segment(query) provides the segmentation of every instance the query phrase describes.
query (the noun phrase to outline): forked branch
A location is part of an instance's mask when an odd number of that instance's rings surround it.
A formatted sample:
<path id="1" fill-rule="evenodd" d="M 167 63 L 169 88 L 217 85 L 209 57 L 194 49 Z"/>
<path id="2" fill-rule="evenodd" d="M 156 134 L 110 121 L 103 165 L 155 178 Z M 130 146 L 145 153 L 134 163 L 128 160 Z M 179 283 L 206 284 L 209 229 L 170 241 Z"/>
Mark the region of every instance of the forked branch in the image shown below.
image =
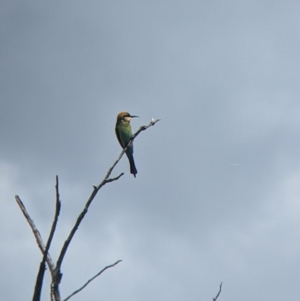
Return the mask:
<path id="1" fill-rule="evenodd" d="M 61 267 L 64 257 L 76 231 L 88 210 L 91 204 L 98 192 L 105 184 L 113 182 L 123 176 L 123 173 L 115 177 L 111 178 L 110 176 L 113 170 L 135 138 L 143 131 L 150 127 L 155 125 L 161 119 L 153 120 L 146 126 L 141 126 L 138 131 L 134 134 L 126 147 L 122 151 L 118 158 L 110 168 L 103 179 L 98 186 L 93 186 L 93 190 L 88 200 L 85 205 L 83 210 L 79 215 L 68 237 L 63 246 L 56 264 L 55 266 L 50 256 L 49 251 L 50 246 L 55 232 L 59 214 L 60 212 L 61 204 L 59 197 L 58 177 L 56 175 L 56 209 L 49 237 L 46 246 L 44 244 L 41 235 L 27 211 L 19 196 L 15 196 L 16 201 L 31 228 L 43 256 L 36 282 L 33 300 L 35 301 L 39 301 L 41 292 L 45 268 L 45 262 L 47 263 L 52 277 L 51 290 L 51 300 L 59 301 L 61 300 L 60 296 L 59 287 L 62 275 L 61 271 Z M 100 275 L 107 269 L 113 267 L 122 261 L 120 260 L 111 265 L 107 266 L 96 275 L 89 280 L 79 289 L 66 298 L 65 301 L 69 299 L 83 289 L 92 281 Z"/>

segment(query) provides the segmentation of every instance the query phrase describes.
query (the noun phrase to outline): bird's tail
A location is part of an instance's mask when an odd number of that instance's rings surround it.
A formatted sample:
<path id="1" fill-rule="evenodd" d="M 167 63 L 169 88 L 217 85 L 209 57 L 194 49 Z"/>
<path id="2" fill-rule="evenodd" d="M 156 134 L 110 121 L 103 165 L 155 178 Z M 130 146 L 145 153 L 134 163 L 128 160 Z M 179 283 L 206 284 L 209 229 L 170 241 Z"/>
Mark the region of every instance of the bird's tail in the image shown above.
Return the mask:
<path id="1" fill-rule="evenodd" d="M 132 153 L 128 153 L 130 152 L 126 153 L 129 160 L 130 166 L 130 173 L 134 175 L 135 178 L 137 173 L 138 173 L 136 168 L 135 165 L 134 159 Z"/>

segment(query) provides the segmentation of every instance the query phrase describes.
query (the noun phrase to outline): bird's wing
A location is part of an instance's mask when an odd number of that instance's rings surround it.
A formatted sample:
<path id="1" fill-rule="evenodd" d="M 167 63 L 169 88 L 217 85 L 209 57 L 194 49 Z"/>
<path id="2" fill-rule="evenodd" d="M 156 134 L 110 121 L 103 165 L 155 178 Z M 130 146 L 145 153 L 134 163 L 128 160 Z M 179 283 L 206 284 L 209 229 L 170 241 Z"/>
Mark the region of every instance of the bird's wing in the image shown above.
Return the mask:
<path id="1" fill-rule="evenodd" d="M 122 142 L 120 137 L 119 132 L 116 126 L 115 131 L 116 135 L 119 142 L 122 148 L 123 148 Z"/>

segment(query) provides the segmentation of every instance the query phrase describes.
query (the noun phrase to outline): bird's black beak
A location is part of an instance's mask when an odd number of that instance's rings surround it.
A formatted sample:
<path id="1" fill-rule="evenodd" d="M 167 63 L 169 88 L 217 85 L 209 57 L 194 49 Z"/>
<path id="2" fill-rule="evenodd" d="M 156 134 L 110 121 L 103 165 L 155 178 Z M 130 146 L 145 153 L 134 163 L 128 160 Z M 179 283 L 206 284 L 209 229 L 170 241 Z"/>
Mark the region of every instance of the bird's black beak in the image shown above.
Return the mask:
<path id="1" fill-rule="evenodd" d="M 131 118 L 136 118 L 140 116 L 130 115 Z"/>

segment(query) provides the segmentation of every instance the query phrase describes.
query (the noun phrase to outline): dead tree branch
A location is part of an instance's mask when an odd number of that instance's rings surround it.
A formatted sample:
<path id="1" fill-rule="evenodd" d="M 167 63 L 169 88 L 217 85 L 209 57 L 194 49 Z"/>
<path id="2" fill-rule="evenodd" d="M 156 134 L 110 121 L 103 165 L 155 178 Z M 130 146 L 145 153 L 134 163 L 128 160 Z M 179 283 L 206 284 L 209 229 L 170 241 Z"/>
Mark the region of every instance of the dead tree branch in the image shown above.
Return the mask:
<path id="1" fill-rule="evenodd" d="M 46 267 L 45 268 L 45 263 L 50 247 L 56 228 L 57 223 L 58 221 L 58 217 L 60 213 L 61 203 L 59 197 L 59 187 L 58 176 L 56 176 L 56 186 L 55 184 L 56 192 L 56 208 L 54 216 L 54 220 L 53 220 L 50 232 L 46 246 L 43 256 L 43 259 L 40 265 L 40 266 L 37 278 L 34 292 L 33 301 L 39 301 L 40 299 L 44 275 Z"/>
<path id="2" fill-rule="evenodd" d="M 45 252 L 45 246 L 42 239 L 41 235 L 30 216 L 27 211 L 23 203 L 17 194 L 15 197 L 15 199 L 27 221 L 30 226 L 33 233 L 35 237 L 37 244 L 39 248 L 43 255 Z M 47 264 L 52 276 L 54 275 L 55 266 L 49 254 L 50 253 L 47 253 L 46 260 Z"/>
<path id="3" fill-rule="evenodd" d="M 77 229 L 88 211 L 89 207 L 100 189 L 106 184 L 117 180 L 124 175 L 124 173 L 112 178 L 110 176 L 113 170 L 135 138 L 143 131 L 156 124 L 161 119 L 153 120 L 146 126 L 141 126 L 138 131 L 134 134 L 126 147 L 122 151 L 118 158 L 110 168 L 103 179 L 98 186 L 93 186 L 93 190 L 88 200 L 85 205 L 83 210 L 79 215 L 69 235 L 62 248 L 57 261 L 56 266 L 54 264 L 49 253 L 49 249 L 55 232 L 59 214 L 60 213 L 61 203 L 59 199 L 59 191 L 58 176 L 56 176 L 56 208 L 48 240 L 46 246 L 44 244 L 41 235 L 27 211 L 19 196 L 15 195 L 15 199 L 32 230 L 39 248 L 43 254 L 43 258 L 40 264 L 33 297 L 33 301 L 39 301 L 40 299 L 41 292 L 45 269 L 45 261 L 49 268 L 52 278 L 50 297 L 52 301 L 60 301 L 61 299 L 59 289 L 59 285 L 62 277 L 61 266 L 65 255 Z M 106 270 L 118 264 L 122 260 L 119 260 L 111 265 L 107 266 L 92 278 L 79 289 L 69 296 L 65 301 L 83 289 L 92 281 Z"/>
<path id="4" fill-rule="evenodd" d="M 78 293 L 86 287 L 89 283 L 102 274 L 105 270 L 113 267 L 118 264 L 118 263 L 122 261 L 123 260 L 119 260 L 113 264 L 109 265 L 104 268 L 98 273 L 90 279 L 81 287 L 75 291 L 73 293 L 63 300 L 63 301 L 67 301 L 68 300 L 76 294 Z"/>

